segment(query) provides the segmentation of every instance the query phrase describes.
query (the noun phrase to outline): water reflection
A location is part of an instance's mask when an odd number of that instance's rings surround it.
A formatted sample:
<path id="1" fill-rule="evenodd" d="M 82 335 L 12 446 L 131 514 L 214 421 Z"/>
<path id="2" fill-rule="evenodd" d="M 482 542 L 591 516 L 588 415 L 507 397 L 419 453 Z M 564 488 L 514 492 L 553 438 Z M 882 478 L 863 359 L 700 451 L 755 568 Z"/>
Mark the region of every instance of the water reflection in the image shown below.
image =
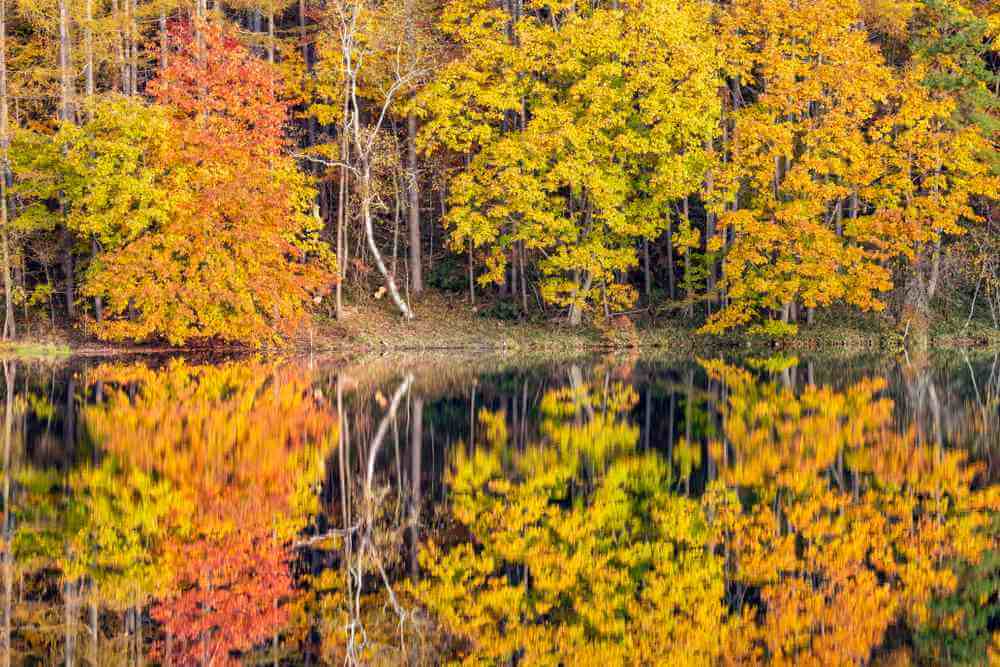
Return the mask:
<path id="1" fill-rule="evenodd" d="M 997 357 L 959 357 L 930 362 L 878 359 L 810 361 L 780 358 L 670 364 L 633 358 L 519 365 L 504 359 L 386 359 L 352 363 L 248 358 L 3 363 L 3 618 L 0 649 L 1 664 L 180 665 L 271 664 L 692 664 L 984 664 L 996 656 L 1000 629 L 997 458 L 1000 447 L 1000 364 Z"/>

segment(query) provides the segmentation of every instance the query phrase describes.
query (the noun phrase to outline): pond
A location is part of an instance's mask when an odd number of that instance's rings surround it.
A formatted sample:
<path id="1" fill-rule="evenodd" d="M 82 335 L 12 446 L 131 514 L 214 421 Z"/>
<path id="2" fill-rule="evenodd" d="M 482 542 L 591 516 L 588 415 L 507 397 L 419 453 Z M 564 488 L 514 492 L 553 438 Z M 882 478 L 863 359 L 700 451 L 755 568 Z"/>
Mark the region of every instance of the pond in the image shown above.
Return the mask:
<path id="1" fill-rule="evenodd" d="M 1000 360 L 998 356 L 672 359 L 639 356 L 526 358 L 458 354 L 362 358 L 158 357 L 2 362 L 3 516 L 0 659 L 3 665 L 439 664 L 453 662 L 488 665 L 745 664 L 986 664 L 1000 655 Z"/>

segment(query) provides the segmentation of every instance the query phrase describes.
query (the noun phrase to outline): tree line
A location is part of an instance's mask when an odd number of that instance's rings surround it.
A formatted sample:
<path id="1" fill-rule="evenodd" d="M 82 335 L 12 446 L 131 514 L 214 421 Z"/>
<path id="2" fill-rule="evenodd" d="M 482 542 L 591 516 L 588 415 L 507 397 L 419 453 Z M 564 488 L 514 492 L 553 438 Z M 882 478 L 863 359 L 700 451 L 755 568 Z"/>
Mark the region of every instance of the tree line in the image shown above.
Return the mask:
<path id="1" fill-rule="evenodd" d="M 992 4 L 975 0 L 922 0 L 911 3 L 822 0 L 648 0 L 644 2 L 536 0 L 248 0 L 184 3 L 167 0 L 1 0 L 0 59 L 4 336 L 17 335 L 17 323 L 64 317 L 109 340 L 230 341 L 261 345 L 288 338 L 315 311 L 343 318 L 345 294 L 386 293 L 404 318 L 414 318 L 424 287 L 466 293 L 471 304 L 502 317 L 544 316 L 601 322 L 638 308 L 679 313 L 716 335 L 733 329 L 788 335 L 830 306 L 890 312 L 907 331 L 926 331 L 933 301 L 944 292 L 1000 321 L 1000 235 L 995 227 L 998 14 Z"/>

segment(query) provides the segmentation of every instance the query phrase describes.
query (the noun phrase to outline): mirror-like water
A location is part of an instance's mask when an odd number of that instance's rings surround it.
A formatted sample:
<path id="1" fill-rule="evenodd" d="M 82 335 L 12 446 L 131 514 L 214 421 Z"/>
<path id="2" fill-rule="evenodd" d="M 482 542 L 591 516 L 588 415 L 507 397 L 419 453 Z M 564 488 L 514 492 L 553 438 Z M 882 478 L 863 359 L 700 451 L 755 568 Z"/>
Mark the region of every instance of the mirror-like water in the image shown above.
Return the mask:
<path id="1" fill-rule="evenodd" d="M 1000 622 L 1000 360 L 993 356 L 924 360 L 787 358 L 669 362 L 638 358 L 588 358 L 556 362 L 454 357 L 372 358 L 356 364 L 320 360 L 205 359 L 73 360 L 64 364 L 5 360 L 2 366 L 3 507 L 0 658 L 3 665 L 439 664 L 452 661 L 491 665 L 585 664 L 986 664 L 998 655 Z"/>

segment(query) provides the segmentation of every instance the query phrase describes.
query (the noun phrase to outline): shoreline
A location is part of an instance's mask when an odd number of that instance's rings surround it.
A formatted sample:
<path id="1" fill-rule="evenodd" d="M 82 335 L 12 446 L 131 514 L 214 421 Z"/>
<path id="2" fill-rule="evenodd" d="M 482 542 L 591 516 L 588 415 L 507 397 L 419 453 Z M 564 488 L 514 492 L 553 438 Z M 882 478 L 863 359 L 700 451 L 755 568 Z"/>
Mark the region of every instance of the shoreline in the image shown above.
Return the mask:
<path id="1" fill-rule="evenodd" d="M 645 314 L 603 330 L 592 324 L 571 328 L 557 318 L 504 320 L 484 315 L 482 311 L 440 293 L 428 293 L 415 302 L 417 318 L 406 322 L 383 301 L 354 304 L 345 308 L 343 321 L 317 315 L 283 346 L 252 348 L 235 344 L 176 346 L 163 344 L 107 343 L 88 336 L 77 329 L 57 326 L 35 336 L 0 344 L 0 355 L 31 357 L 86 356 L 268 354 L 339 354 L 355 356 L 393 352 L 417 353 L 452 352 L 515 354 L 541 353 L 576 354 L 636 351 L 678 357 L 725 353 L 755 354 L 794 353 L 873 353 L 891 354 L 914 347 L 884 317 L 832 311 L 821 314 L 813 325 L 801 325 L 797 334 L 781 339 L 735 332 L 720 336 L 697 333 L 699 322 L 677 317 L 655 318 Z M 939 314 L 927 340 L 926 350 L 1000 351 L 1000 331 L 978 321 L 974 327 L 963 326 L 964 319 Z"/>

